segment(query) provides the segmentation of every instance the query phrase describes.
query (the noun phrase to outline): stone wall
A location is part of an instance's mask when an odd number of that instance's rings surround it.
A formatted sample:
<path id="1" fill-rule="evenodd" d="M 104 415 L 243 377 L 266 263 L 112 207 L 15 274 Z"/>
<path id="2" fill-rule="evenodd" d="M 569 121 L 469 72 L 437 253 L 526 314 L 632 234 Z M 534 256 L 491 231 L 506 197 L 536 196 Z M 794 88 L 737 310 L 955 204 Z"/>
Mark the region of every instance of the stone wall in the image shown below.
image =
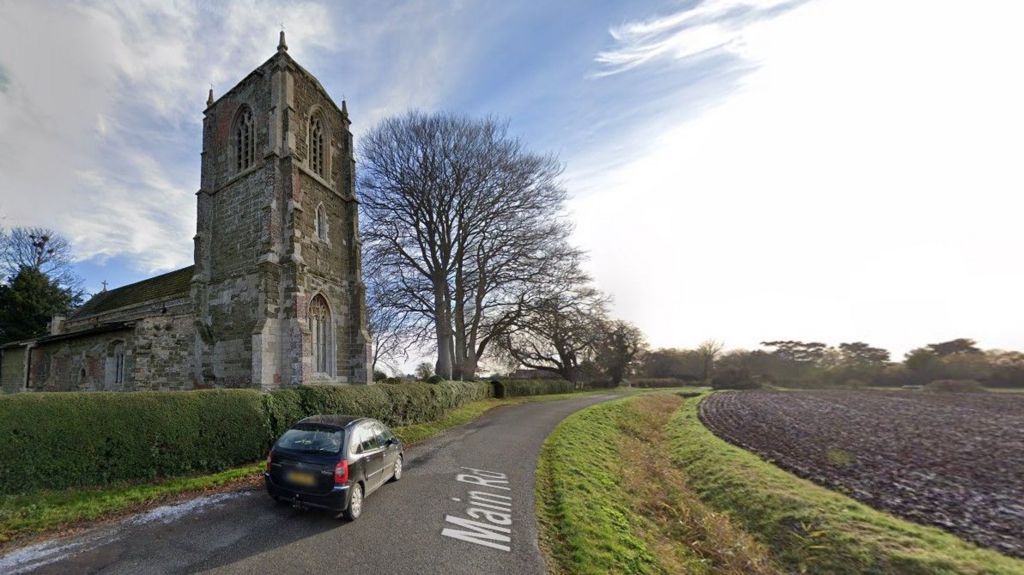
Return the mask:
<path id="1" fill-rule="evenodd" d="M 300 322 L 304 324 L 306 307 L 315 295 L 322 294 L 330 305 L 334 329 L 334 377 L 328 380 L 341 383 L 368 383 L 362 311 L 364 304 L 360 274 L 358 234 L 353 184 L 351 176 L 353 151 L 347 119 L 326 96 L 315 79 L 299 73 L 294 83 L 296 108 L 301 121 L 296 128 L 298 142 L 293 167 L 298 173 L 298 194 L 292 195 L 301 207 L 301 217 L 294 218 L 295 240 L 299 245 L 303 265 L 297 267 L 295 283 L 297 290 L 295 310 Z M 330 138 L 326 178 L 309 169 L 306 159 L 308 126 L 314 114 L 327 124 Z M 326 240 L 318 237 L 316 229 L 317 208 L 321 206 L 326 210 L 328 225 Z M 303 362 L 303 382 L 324 381 L 324 376 L 313 371 L 312 361 Z M 308 325 L 302 330 L 303 357 L 311 357 L 311 340 Z"/>
<path id="2" fill-rule="evenodd" d="M 272 104 L 272 69 L 265 64 L 249 75 L 207 110 L 204 126 L 202 175 L 198 203 L 196 246 L 196 274 L 192 296 L 196 317 L 196 326 L 192 342 L 193 355 L 192 378 L 199 387 L 249 387 L 254 385 L 254 364 L 261 364 L 264 342 L 254 342 L 254 334 L 261 331 L 268 299 L 263 294 L 277 291 L 277 287 L 268 283 L 258 264 L 269 244 L 270 209 L 278 176 L 276 164 L 268 154 L 272 146 L 275 116 Z M 246 108 L 252 111 L 255 124 L 255 163 L 238 173 L 235 159 L 234 125 L 239 113 Z"/>
<path id="3" fill-rule="evenodd" d="M 31 348 L 29 391 L 116 391 L 193 389 L 192 368 L 193 316 L 189 314 L 178 315 L 159 315 L 141 319 L 122 329 L 41 342 Z M 120 345 L 124 351 L 123 381 L 117 381 L 115 353 Z M 4 366 L 5 392 L 8 388 L 6 380 L 10 375 Z M 26 389 L 19 385 L 15 390 L 12 384 L 11 391 Z"/>
<path id="4" fill-rule="evenodd" d="M 263 208 L 269 201 L 269 196 L 274 184 L 274 170 L 272 165 L 266 164 L 256 169 L 248 172 L 231 183 L 228 188 L 220 190 L 212 196 L 212 222 L 210 241 L 210 261 L 209 274 L 211 282 L 218 282 L 243 274 L 253 273 L 256 260 L 261 251 L 261 224 Z"/>
<path id="5" fill-rule="evenodd" d="M 207 306 L 203 330 L 199 337 L 202 385 L 221 387 L 246 387 L 252 385 L 252 334 L 261 315 L 259 307 L 259 278 L 254 272 L 210 283 L 206 287 Z"/>
<path id="6" fill-rule="evenodd" d="M 30 373 L 28 391 L 129 391 L 135 389 L 132 381 L 133 351 L 135 335 L 131 327 L 120 330 L 90 335 L 86 335 L 39 344 L 31 350 L 29 371 Z M 116 382 L 114 375 L 114 351 L 117 344 L 122 344 L 125 351 L 124 381 Z"/>
<path id="7" fill-rule="evenodd" d="M 132 350 L 133 368 L 130 373 L 133 389 L 162 390 L 183 390 L 198 387 L 193 380 L 194 315 L 190 314 L 174 316 L 155 316 L 143 319 L 135 324 L 135 344 Z"/>

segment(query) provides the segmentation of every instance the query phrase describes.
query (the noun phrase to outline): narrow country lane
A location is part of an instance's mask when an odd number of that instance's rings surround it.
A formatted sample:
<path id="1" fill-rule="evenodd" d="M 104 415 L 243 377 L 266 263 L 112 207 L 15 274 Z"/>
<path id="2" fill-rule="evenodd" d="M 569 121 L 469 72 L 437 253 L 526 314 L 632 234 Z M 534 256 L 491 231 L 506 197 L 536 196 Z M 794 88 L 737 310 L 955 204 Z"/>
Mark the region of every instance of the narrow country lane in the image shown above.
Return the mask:
<path id="1" fill-rule="evenodd" d="M 576 410 L 615 397 L 610 394 L 497 408 L 470 424 L 453 429 L 406 451 L 406 469 L 401 482 L 387 484 L 367 499 L 361 519 L 351 524 L 324 513 L 299 511 L 274 503 L 261 491 L 245 491 L 215 495 L 158 509 L 76 535 L 17 550 L 0 557 L 0 573 L 241 573 L 264 572 L 289 573 L 544 573 L 544 563 L 538 547 L 534 502 L 535 468 L 542 442 L 561 420 Z"/>

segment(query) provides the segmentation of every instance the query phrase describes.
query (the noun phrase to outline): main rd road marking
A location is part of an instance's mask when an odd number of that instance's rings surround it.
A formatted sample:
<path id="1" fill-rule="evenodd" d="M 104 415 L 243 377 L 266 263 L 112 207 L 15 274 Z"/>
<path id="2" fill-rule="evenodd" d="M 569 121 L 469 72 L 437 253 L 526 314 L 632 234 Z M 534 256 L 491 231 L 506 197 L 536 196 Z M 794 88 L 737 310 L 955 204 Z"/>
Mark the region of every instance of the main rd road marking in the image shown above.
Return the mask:
<path id="1" fill-rule="evenodd" d="M 468 507 L 463 513 L 469 518 L 450 515 L 445 516 L 445 523 L 460 528 L 446 527 L 442 530 L 442 535 L 448 537 L 503 551 L 510 552 L 512 518 L 510 489 L 507 474 L 474 468 L 461 467 L 464 472 L 456 475 L 456 481 L 474 486 L 466 495 Z M 452 497 L 452 501 L 462 503 L 464 499 Z"/>

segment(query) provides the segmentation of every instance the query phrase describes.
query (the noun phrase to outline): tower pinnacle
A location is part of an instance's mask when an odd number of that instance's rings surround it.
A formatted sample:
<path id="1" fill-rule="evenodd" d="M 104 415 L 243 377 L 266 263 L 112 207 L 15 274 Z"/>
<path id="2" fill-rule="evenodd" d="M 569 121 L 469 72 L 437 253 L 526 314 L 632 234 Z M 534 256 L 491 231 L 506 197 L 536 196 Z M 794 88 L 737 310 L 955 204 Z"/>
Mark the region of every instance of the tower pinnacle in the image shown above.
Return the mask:
<path id="1" fill-rule="evenodd" d="M 285 38 L 285 31 L 282 29 L 280 32 L 279 44 L 277 48 L 278 52 L 286 52 L 288 49 Z"/>

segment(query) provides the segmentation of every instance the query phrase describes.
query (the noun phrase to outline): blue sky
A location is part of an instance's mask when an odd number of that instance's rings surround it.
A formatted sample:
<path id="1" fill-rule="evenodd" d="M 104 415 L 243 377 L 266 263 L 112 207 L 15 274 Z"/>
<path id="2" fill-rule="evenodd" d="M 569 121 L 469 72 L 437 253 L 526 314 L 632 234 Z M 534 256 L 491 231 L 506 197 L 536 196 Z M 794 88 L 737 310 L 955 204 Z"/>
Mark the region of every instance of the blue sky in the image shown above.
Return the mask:
<path id="1" fill-rule="evenodd" d="M 615 313 L 640 325 L 655 345 L 691 346 L 712 336 L 732 347 L 754 347 L 764 339 L 863 340 L 901 352 L 927 342 L 964 336 L 978 338 L 984 347 L 1024 348 L 1024 308 L 1018 304 L 1024 277 L 1016 265 L 1023 244 L 1019 230 L 1024 89 L 1016 72 L 1024 45 L 1013 25 L 1023 14 L 1014 3 L 983 0 L 967 9 L 952 3 L 868 0 L 775 0 L 487 2 L 163 2 L 0 2 L 0 226 L 53 226 L 73 240 L 88 287 L 117 286 L 191 263 L 202 111 L 210 82 L 219 96 L 272 54 L 283 22 L 291 53 L 338 99 L 347 98 L 357 136 L 380 118 L 414 108 L 502 116 L 532 148 L 560 154 L 578 243 L 591 252 L 590 266 L 599 286 L 615 295 Z"/>

